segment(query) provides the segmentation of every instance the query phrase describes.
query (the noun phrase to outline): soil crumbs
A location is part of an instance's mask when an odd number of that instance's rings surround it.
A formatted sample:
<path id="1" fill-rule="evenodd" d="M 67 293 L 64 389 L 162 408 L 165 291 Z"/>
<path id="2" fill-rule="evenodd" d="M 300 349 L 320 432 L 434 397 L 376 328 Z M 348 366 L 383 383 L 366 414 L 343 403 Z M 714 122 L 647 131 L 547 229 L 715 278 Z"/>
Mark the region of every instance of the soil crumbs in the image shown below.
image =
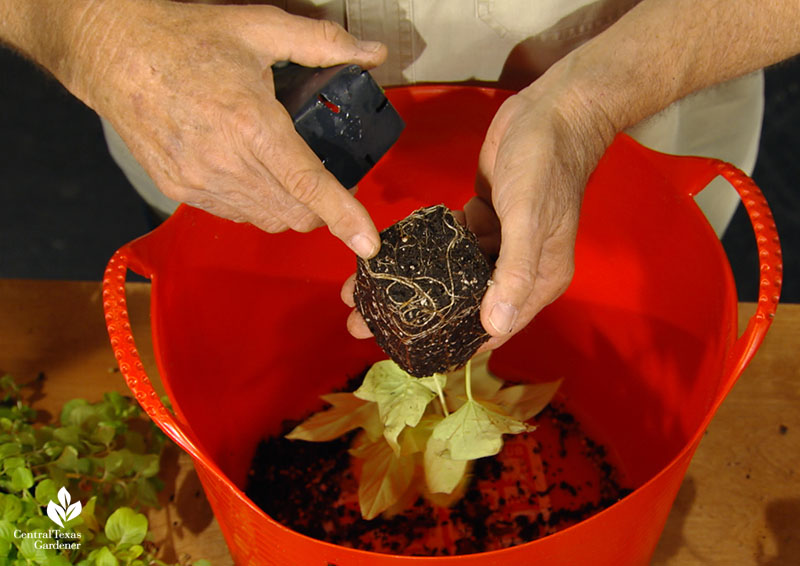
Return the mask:
<path id="1" fill-rule="evenodd" d="M 338 545 L 376 552 L 417 556 L 438 556 L 476 553 L 500 549 L 532 541 L 578 523 L 618 501 L 632 491 L 621 486 L 617 469 L 609 462 L 605 448 L 585 435 L 574 417 L 562 407 L 550 406 L 535 418 L 536 431 L 507 438 L 503 450 L 497 456 L 478 460 L 473 470 L 473 479 L 464 497 L 450 508 L 434 507 L 421 497 L 405 512 L 390 518 L 379 517 L 370 521 L 361 518 L 357 498 L 357 482 L 350 465 L 348 449 L 352 435 L 334 441 L 321 443 L 288 440 L 280 436 L 262 441 L 253 460 L 246 493 L 256 504 L 277 521 L 302 534 Z M 286 423 L 287 433 L 297 423 Z"/>

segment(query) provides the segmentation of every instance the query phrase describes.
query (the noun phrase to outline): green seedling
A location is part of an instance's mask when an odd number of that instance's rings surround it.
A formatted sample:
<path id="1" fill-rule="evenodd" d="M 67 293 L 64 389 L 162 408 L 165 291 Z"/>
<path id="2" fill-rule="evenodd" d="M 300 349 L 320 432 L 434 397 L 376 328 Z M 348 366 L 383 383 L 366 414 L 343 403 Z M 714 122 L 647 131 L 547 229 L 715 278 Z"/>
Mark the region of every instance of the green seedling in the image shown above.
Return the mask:
<path id="1" fill-rule="evenodd" d="M 349 454 L 361 462 L 358 496 L 362 516 L 366 519 L 398 513 L 422 495 L 437 505 L 451 505 L 463 494 L 468 481 L 471 464 L 474 460 L 498 454 L 503 447 L 503 435 L 530 432 L 536 428 L 527 422 L 547 406 L 557 391 L 560 381 L 538 384 L 509 385 L 488 371 L 489 352 L 475 356 L 462 370 L 420 378 L 411 376 L 391 360 L 379 361 L 369 369 L 360 387 L 352 393 L 333 393 L 321 398 L 332 406 L 306 419 L 286 436 L 290 439 L 321 442 L 331 440 L 357 429 L 361 429 L 353 439 Z"/>
<path id="2" fill-rule="evenodd" d="M 167 439 L 153 424 L 143 419 L 138 405 L 132 399 L 110 392 L 97 404 L 76 398 L 63 406 L 57 424 L 37 423 L 37 414 L 24 399 L 25 388 L 8 375 L 0 377 L 0 566 L 168 566 L 156 557 L 157 548 L 153 542 L 145 512 L 148 508 L 160 506 L 156 495 L 164 487 L 158 477 L 160 455 Z M 205 560 L 192 562 L 187 558 L 179 562 L 179 566 L 210 566 Z"/>

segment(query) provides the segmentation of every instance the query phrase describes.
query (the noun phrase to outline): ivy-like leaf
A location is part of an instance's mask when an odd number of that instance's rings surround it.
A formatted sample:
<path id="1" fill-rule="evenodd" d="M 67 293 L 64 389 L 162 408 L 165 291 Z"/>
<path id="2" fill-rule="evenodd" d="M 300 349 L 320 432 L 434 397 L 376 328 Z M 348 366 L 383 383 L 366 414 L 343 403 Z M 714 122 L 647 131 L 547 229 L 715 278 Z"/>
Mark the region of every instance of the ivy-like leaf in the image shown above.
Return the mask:
<path id="1" fill-rule="evenodd" d="M 90 438 L 93 442 L 99 443 L 107 447 L 111 445 L 117 433 L 116 428 L 106 423 L 101 423 L 92 431 Z"/>
<path id="2" fill-rule="evenodd" d="M 409 455 L 422 452 L 424 453 L 433 430 L 437 424 L 443 420 L 443 416 L 436 414 L 424 415 L 416 427 L 406 427 L 398 438 L 401 449 L 401 454 L 405 455 Z"/>
<path id="3" fill-rule="evenodd" d="M 26 466 L 26 461 L 24 457 L 8 457 L 3 462 L 3 471 L 9 473 L 13 471 L 14 469 Z"/>
<path id="4" fill-rule="evenodd" d="M 61 426 L 80 426 L 85 421 L 95 415 L 95 410 L 87 400 L 78 398 L 66 402 L 62 407 L 60 418 Z"/>
<path id="5" fill-rule="evenodd" d="M 367 520 L 374 518 L 390 507 L 406 492 L 414 475 L 415 461 L 413 456 L 397 456 L 392 448 L 385 439 L 381 438 L 376 441 L 363 444 L 356 451 L 357 456 L 364 459 L 358 491 L 359 503 L 362 515 Z"/>
<path id="6" fill-rule="evenodd" d="M 426 485 L 431 493 L 439 493 L 450 494 L 456 489 L 465 477 L 469 464 L 468 460 L 456 460 L 449 457 L 446 439 L 430 438 L 427 443 L 424 455 L 424 466 Z"/>
<path id="7" fill-rule="evenodd" d="M 80 429 L 76 426 L 71 426 L 58 427 L 53 431 L 54 439 L 59 441 L 66 445 L 79 449 L 81 441 L 80 434 Z"/>
<path id="8" fill-rule="evenodd" d="M 446 377 L 440 373 L 431 377 L 415 378 L 403 370 L 392 360 L 384 360 L 373 365 L 367 373 L 361 386 L 355 391 L 355 395 L 361 399 L 377 403 L 379 413 L 384 426 L 384 437 L 396 454 L 400 454 L 400 447 L 397 438 L 405 426 L 413 427 L 418 424 L 431 400 L 437 396 L 437 383 L 442 388 L 446 383 Z"/>
<path id="9" fill-rule="evenodd" d="M 126 549 L 117 551 L 115 554 L 119 559 L 123 560 L 125 564 L 127 564 L 141 556 L 145 549 L 140 545 L 136 544 Z"/>
<path id="10" fill-rule="evenodd" d="M 0 541 L 14 542 L 13 532 L 15 528 L 13 524 L 3 519 L 0 519 Z"/>
<path id="11" fill-rule="evenodd" d="M 119 561 L 110 549 L 106 545 L 94 553 L 93 560 L 94 560 L 93 564 L 96 566 L 119 566 Z"/>
<path id="12" fill-rule="evenodd" d="M 52 479 L 48 478 L 37 483 L 34 494 L 36 502 L 41 506 L 46 506 L 51 501 L 56 501 L 58 496 L 58 489 L 55 483 Z"/>
<path id="13" fill-rule="evenodd" d="M 53 555 L 52 550 L 49 554 L 44 548 L 40 548 L 41 545 L 36 545 L 36 539 L 32 538 L 23 538 L 19 546 L 19 551 L 22 556 L 31 563 L 38 564 L 46 564 L 46 560 L 48 559 L 48 555 Z"/>
<path id="14" fill-rule="evenodd" d="M 530 430 L 534 428 L 516 419 L 489 409 L 474 400 L 468 400 L 461 407 L 438 424 L 432 433 L 431 440 L 443 441 L 448 456 L 454 460 L 470 460 L 495 455 L 501 450 L 503 443 L 502 434 L 516 434 Z"/>
<path id="15" fill-rule="evenodd" d="M 66 446 L 57 460 L 55 460 L 55 465 L 64 471 L 82 473 L 87 473 L 89 466 L 88 460 L 80 457 L 78 449 L 73 446 Z"/>
<path id="16" fill-rule="evenodd" d="M 133 464 L 133 471 L 145 478 L 153 477 L 157 475 L 159 471 L 159 456 L 156 454 L 132 454 Z"/>
<path id="17" fill-rule="evenodd" d="M 22 502 L 16 495 L 0 493 L 0 519 L 3 519 L 11 523 L 15 523 L 21 515 L 23 510 Z"/>
<path id="18" fill-rule="evenodd" d="M 3 461 L 8 458 L 16 455 L 20 453 L 22 449 L 21 445 L 17 442 L 8 442 L 0 445 L 0 461 Z"/>
<path id="19" fill-rule="evenodd" d="M 34 483 L 33 475 L 30 469 L 26 467 L 16 467 L 11 472 L 11 480 L 10 487 L 12 491 L 22 491 L 33 487 Z"/>
<path id="20" fill-rule="evenodd" d="M 112 409 L 114 416 L 121 419 L 126 419 L 137 415 L 140 410 L 139 406 L 134 403 L 130 397 L 123 396 L 117 392 L 111 392 L 104 394 L 104 399 Z"/>
<path id="21" fill-rule="evenodd" d="M 353 393 L 333 393 L 321 397 L 333 407 L 315 414 L 293 429 L 285 438 L 319 442 L 332 440 L 360 427 L 367 431 L 372 439 L 380 438 L 383 428 L 378 413 L 376 405 L 358 398 Z"/>
<path id="22" fill-rule="evenodd" d="M 551 402 L 563 380 L 537 384 L 524 384 L 507 387 L 500 390 L 491 398 L 492 402 L 502 407 L 510 416 L 522 421 L 527 421 L 539 413 Z"/>
<path id="23" fill-rule="evenodd" d="M 36 412 L 25 404 L 18 387 L 11 378 L 6 378 L 0 394 L 0 566 L 89 566 L 122 564 L 126 566 L 167 565 L 156 558 L 153 550 L 138 543 L 144 539 L 147 527 L 146 517 L 130 509 L 109 521 L 105 519 L 111 511 L 136 505 L 138 509 L 157 505 L 158 490 L 164 485 L 156 476 L 159 454 L 167 438 L 152 423 L 136 422 L 135 433 L 130 430 L 134 418 L 141 414 L 135 401 L 113 393 L 98 403 L 76 400 L 66 403 L 60 412 L 60 426 L 34 424 Z M 37 539 L 13 536 L 15 531 L 26 533 L 46 532 L 54 528 L 54 522 L 81 534 L 81 549 L 62 554 L 53 549 L 36 548 Z M 85 505 L 69 494 L 89 497 Z M 109 474 L 106 469 L 107 463 L 112 469 Z"/>
<path id="24" fill-rule="evenodd" d="M 121 507 L 111 514 L 105 524 L 105 534 L 110 540 L 118 545 L 138 545 L 143 541 L 146 535 L 148 526 L 147 518 L 143 514 L 137 513 L 128 507 Z"/>
<path id="25" fill-rule="evenodd" d="M 97 500 L 97 496 L 92 496 L 83 508 L 81 515 L 81 518 L 88 529 L 93 532 L 96 533 L 100 531 L 100 526 L 95 513 Z"/>

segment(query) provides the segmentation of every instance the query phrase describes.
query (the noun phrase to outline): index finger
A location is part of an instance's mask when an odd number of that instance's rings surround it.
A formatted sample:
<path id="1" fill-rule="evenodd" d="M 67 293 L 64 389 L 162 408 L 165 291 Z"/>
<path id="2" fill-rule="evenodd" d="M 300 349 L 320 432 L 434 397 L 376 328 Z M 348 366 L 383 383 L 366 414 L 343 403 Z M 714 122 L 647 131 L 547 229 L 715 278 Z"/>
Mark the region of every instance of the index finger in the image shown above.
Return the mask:
<path id="1" fill-rule="evenodd" d="M 283 109 L 283 124 L 273 122 L 269 138 L 270 144 L 264 151 L 259 157 L 275 178 L 292 197 L 318 215 L 328 226 L 332 234 L 340 239 L 362 258 L 368 259 L 378 252 L 380 241 L 377 230 L 363 205 L 326 170 L 318 158 L 295 130 L 288 115 Z"/>

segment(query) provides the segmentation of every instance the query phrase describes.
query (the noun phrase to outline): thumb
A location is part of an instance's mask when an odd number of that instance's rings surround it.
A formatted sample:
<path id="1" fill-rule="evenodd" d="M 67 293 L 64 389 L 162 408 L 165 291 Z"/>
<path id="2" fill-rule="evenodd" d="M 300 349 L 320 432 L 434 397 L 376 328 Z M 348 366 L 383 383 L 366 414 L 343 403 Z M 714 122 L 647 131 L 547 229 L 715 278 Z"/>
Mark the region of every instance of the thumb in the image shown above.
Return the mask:
<path id="1" fill-rule="evenodd" d="M 344 63 L 353 63 L 366 68 L 372 68 L 382 63 L 387 55 L 387 49 L 382 43 L 374 41 L 362 41 L 350 34 L 340 24 L 327 20 L 320 20 L 288 14 L 282 10 L 266 6 L 258 6 L 264 14 L 256 21 L 269 22 L 265 25 L 248 26 L 249 40 L 274 57 L 274 61 L 288 60 L 309 67 L 327 67 Z"/>
<path id="2" fill-rule="evenodd" d="M 482 302 L 481 315 L 482 324 L 489 334 L 501 337 L 511 334 L 526 324 L 533 315 L 525 312 L 528 300 L 533 290 L 542 246 L 541 236 L 525 207 L 510 207 L 507 214 L 499 218 L 501 226 L 501 244 L 499 254 L 492 277 L 492 284 L 485 294 Z"/>

